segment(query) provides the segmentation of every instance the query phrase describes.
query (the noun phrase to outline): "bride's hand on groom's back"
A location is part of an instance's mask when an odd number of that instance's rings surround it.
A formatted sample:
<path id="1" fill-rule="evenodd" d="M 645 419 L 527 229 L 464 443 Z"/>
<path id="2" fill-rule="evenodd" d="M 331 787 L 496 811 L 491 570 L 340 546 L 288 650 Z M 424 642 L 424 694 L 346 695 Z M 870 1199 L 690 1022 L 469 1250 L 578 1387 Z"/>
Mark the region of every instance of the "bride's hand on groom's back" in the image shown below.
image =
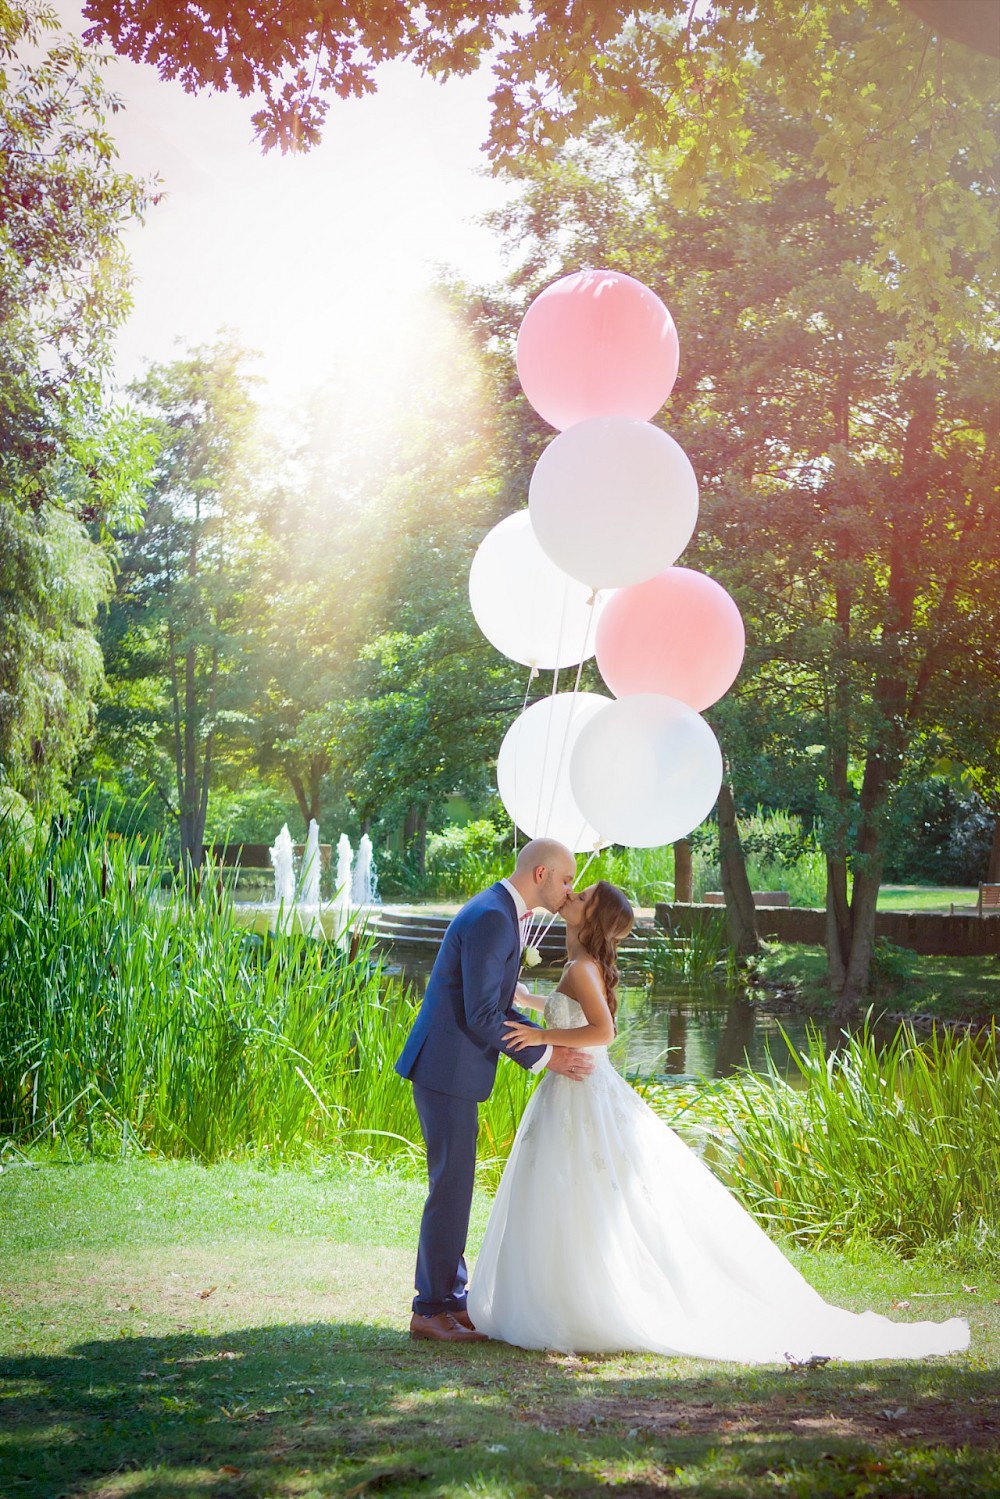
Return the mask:
<path id="1" fill-rule="evenodd" d="M 544 1034 L 538 1026 L 519 1021 L 507 1020 L 505 1024 L 504 1043 L 511 1051 L 518 1052 L 530 1046 L 537 1046 L 546 1044 L 543 1038 Z"/>

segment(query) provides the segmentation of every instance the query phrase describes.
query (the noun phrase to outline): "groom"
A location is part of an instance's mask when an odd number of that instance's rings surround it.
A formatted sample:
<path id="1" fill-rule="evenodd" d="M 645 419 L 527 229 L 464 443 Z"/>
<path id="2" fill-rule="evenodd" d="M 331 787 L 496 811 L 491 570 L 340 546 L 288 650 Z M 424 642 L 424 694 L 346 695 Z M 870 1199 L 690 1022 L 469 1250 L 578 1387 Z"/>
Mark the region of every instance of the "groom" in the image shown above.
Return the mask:
<path id="1" fill-rule="evenodd" d="M 499 1051 L 534 1073 L 547 1069 L 572 1078 L 586 1077 L 595 1064 L 581 1051 L 541 1044 L 514 1053 L 503 1043 L 504 1026 L 509 1019 L 529 1020 L 512 1008 L 528 919 L 536 906 L 558 913 L 572 890 L 576 865 L 571 851 L 554 840 L 536 838 L 521 848 L 513 874 L 472 898 L 451 921 L 434 964 L 419 1012 L 395 1070 L 410 1081 L 427 1152 L 429 1191 L 421 1220 L 410 1337 L 453 1342 L 483 1341 L 485 1336 L 474 1329 L 466 1310 L 467 1271 L 464 1256 L 473 1192 L 479 1104 L 491 1094 Z"/>

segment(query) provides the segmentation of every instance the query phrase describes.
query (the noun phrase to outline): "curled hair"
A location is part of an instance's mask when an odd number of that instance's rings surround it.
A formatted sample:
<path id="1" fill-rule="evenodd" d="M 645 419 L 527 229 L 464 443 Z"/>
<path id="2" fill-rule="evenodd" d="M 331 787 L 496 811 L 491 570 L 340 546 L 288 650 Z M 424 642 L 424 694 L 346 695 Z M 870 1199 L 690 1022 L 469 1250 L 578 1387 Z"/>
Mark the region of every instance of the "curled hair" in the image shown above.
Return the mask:
<path id="1" fill-rule="evenodd" d="M 606 993 L 609 1010 L 614 1019 L 617 1011 L 617 989 L 620 977 L 617 961 L 617 944 L 631 932 L 634 922 L 634 910 L 622 891 L 608 881 L 600 880 L 594 886 L 578 936 L 582 949 L 598 964 Z"/>

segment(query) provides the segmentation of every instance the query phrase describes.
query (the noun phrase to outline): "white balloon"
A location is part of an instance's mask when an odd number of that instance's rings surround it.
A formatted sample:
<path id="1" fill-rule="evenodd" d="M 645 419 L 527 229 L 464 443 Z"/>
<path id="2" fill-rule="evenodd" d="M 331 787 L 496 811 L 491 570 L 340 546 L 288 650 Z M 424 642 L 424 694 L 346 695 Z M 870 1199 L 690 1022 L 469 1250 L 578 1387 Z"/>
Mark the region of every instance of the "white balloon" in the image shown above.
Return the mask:
<path id="1" fill-rule="evenodd" d="M 692 466 L 680 445 L 666 433 L 648 423 L 617 417 L 602 417 L 585 420 L 563 431 L 546 447 L 534 469 L 529 489 L 530 518 L 540 545 L 559 568 L 593 588 L 615 588 L 641 582 L 675 563 L 691 538 L 698 515 L 698 485 Z"/>
<path id="2" fill-rule="evenodd" d="M 487 534 L 477 550 L 469 574 L 469 595 L 473 614 L 483 634 L 504 655 L 527 666 L 546 670 L 574 665 L 594 654 L 598 616 L 609 594 L 599 597 L 591 604 L 592 590 L 556 567 L 537 542 L 528 511 L 524 509 L 505 518 Z"/>
<path id="3" fill-rule="evenodd" d="M 633 694 L 611 703 L 592 716 L 579 732 L 570 760 L 570 786 L 580 808 L 604 840 L 638 848 L 670 844 L 686 836 L 706 818 L 714 805 L 722 783 L 723 763 L 719 744 L 710 726 L 694 709 L 677 699 L 659 694 Z"/>
<path id="4" fill-rule="evenodd" d="M 570 788 L 569 767 L 574 744 L 585 726 L 612 701 L 600 694 L 586 693 L 554 694 L 533 704 L 512 723 L 501 744 L 497 765 L 497 787 L 502 800 L 515 825 L 529 837 L 553 837 L 574 851 L 594 848 L 600 842 L 596 831 L 581 812 Z"/>

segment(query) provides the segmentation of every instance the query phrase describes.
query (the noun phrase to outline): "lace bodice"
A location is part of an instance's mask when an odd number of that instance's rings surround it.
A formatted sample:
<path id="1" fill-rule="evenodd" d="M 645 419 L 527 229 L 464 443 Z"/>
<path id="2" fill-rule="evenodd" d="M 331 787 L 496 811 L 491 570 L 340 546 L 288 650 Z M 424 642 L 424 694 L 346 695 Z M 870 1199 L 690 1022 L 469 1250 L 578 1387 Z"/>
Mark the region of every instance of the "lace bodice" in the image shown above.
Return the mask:
<path id="1" fill-rule="evenodd" d="M 543 1014 L 546 1024 L 551 1029 L 573 1029 L 587 1025 L 587 1019 L 579 1003 L 558 989 L 547 998 Z M 589 1046 L 583 1049 L 597 1063 L 597 1071 L 603 1072 L 603 1063 L 607 1062 L 607 1048 L 603 1046 Z M 588 1081 L 594 1082 L 593 1073 Z"/>
<path id="2" fill-rule="evenodd" d="M 544 1019 L 548 1027 L 562 1029 L 577 1028 L 588 1024 L 579 1003 L 557 989 L 548 997 L 544 1009 Z"/>

